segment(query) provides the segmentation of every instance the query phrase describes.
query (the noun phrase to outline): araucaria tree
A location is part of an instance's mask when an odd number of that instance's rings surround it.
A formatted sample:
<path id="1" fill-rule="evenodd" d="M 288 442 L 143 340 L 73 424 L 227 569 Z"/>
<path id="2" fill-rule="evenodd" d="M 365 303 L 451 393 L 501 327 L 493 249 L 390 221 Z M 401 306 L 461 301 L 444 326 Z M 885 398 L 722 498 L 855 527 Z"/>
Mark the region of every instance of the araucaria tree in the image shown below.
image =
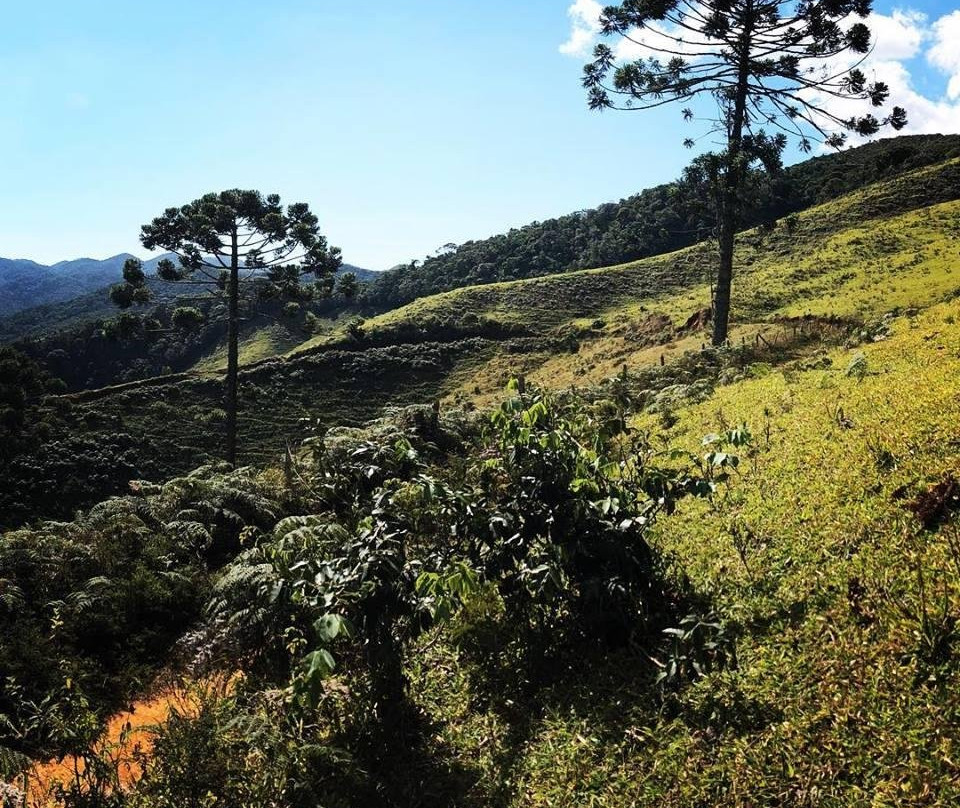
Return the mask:
<path id="1" fill-rule="evenodd" d="M 864 108 L 883 106 L 890 93 L 886 83 L 868 80 L 861 67 L 870 50 L 871 33 L 862 20 L 870 14 L 871 0 L 628 0 L 604 9 L 600 23 L 601 34 L 619 37 L 622 49 L 598 44 L 593 61 L 584 68 L 584 81 L 591 109 L 647 110 L 674 102 L 690 102 L 683 110 L 685 120 L 699 120 L 704 114 L 696 99 L 716 103 L 716 111 L 706 112 L 711 132 L 720 132 L 726 148 L 704 164 L 715 191 L 719 261 L 714 300 L 714 345 L 727 340 L 734 253 L 734 238 L 741 221 L 742 192 L 752 164 L 761 163 L 768 169 L 777 167 L 789 137 L 794 137 L 801 150 L 809 151 L 816 140 L 833 147 L 843 146 L 848 132 L 871 137 L 886 125 L 899 130 L 906 124 L 906 112 L 897 106 L 881 119 Z M 858 115 L 839 111 L 859 109 Z"/>
<path id="2" fill-rule="evenodd" d="M 232 190 L 208 194 L 182 207 L 169 209 L 142 228 L 141 243 L 148 249 L 159 249 L 176 255 L 178 263 L 167 259 L 158 263 L 158 275 L 162 280 L 194 284 L 213 294 L 225 296 L 227 304 L 227 370 L 225 382 L 226 460 L 235 465 L 237 454 L 238 350 L 241 288 L 248 284 L 258 297 L 309 299 L 315 289 L 329 289 L 334 274 L 341 264 L 340 249 L 330 247 L 319 231 L 318 219 L 304 202 L 282 206 L 279 195 L 264 196 L 256 190 Z M 123 308 L 148 298 L 145 274 L 136 258 L 124 266 L 124 283 L 111 290 L 113 301 Z M 308 287 L 303 282 L 310 275 L 316 282 Z"/>

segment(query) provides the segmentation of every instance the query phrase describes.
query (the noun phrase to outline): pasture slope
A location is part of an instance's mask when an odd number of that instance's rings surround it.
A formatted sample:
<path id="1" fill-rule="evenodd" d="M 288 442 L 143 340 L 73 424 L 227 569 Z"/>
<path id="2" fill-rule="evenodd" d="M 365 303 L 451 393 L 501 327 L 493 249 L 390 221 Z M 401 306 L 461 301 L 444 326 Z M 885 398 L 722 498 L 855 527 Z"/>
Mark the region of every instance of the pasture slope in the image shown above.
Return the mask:
<path id="1" fill-rule="evenodd" d="M 737 474 L 714 502 L 687 502 L 657 528 L 655 542 L 678 580 L 705 596 L 726 622 L 724 636 L 705 633 L 696 641 L 735 642 L 737 664 L 658 700 L 649 670 L 624 669 L 621 659 L 589 659 L 589 675 L 576 663 L 549 692 L 538 695 L 537 716 L 517 742 L 499 712 L 471 710 L 470 678 L 453 653 L 431 648 L 419 673 L 421 704 L 446 725 L 443 736 L 461 761 L 479 761 L 481 780 L 511 786 L 510 806 L 837 806 L 955 806 L 960 800 L 960 665 L 956 649 L 960 587 L 960 299 L 888 321 L 888 335 L 878 342 L 823 351 L 775 368 L 763 363 L 747 368 L 742 380 L 718 388 L 706 401 L 673 409 L 669 444 L 695 450 L 703 434 L 746 422 L 755 439 Z M 660 415 L 637 416 L 634 428 L 663 430 Z"/>
<path id="2" fill-rule="evenodd" d="M 746 232 L 739 240 L 734 343 L 750 346 L 714 374 L 708 366 L 716 352 L 700 351 L 712 253 L 705 245 L 619 267 L 461 290 L 435 296 L 315 341 L 284 358 L 252 364 L 243 374 L 244 433 L 250 460 L 268 460 L 317 421 L 359 421 L 390 405 L 441 398 L 472 405 L 492 399 L 509 374 L 521 372 L 544 385 L 594 387 L 615 373 L 640 406 L 630 425 L 662 437 L 664 446 L 701 451 L 701 435 L 746 423 L 753 437 L 736 471 L 711 500 L 687 501 L 657 527 L 652 540 L 677 588 L 694 593 L 724 622 L 720 632 L 709 617 L 677 643 L 676 655 L 694 654 L 697 643 L 716 643 L 736 662 L 665 692 L 653 684 L 663 659 L 637 667 L 636 657 L 583 651 L 538 691 L 474 692 L 478 677 L 450 643 L 427 633 L 407 670 L 413 701 L 438 730 L 431 740 L 467 782 L 458 805 L 547 806 L 945 806 L 960 803 L 960 662 L 957 645 L 960 612 L 960 253 L 960 161 L 951 161 L 806 211 L 766 232 Z M 216 380 L 181 376 L 71 396 L 72 416 L 142 431 L 144 451 L 189 466 L 213 450 L 218 396 Z"/>
<path id="3" fill-rule="evenodd" d="M 241 372 L 241 442 L 247 462 L 269 461 L 303 437 L 305 425 L 358 424 L 391 406 L 435 400 L 480 405 L 494 401 L 511 375 L 524 374 L 536 382 L 558 387 L 595 385 L 616 374 L 682 358 L 710 339 L 701 314 L 709 304 L 714 252 L 709 244 L 614 267 L 461 289 L 426 298 L 359 324 L 343 324 L 284 355 L 250 363 Z M 740 235 L 737 248 L 738 271 L 733 298 L 734 343 L 793 332 L 803 316 L 832 317 L 847 325 L 871 321 L 892 310 L 927 306 L 952 296 L 960 287 L 956 258 L 960 244 L 960 160 L 952 160 L 876 185 L 789 217 L 769 231 L 753 230 Z M 158 468 L 185 472 L 215 455 L 221 420 L 219 380 L 207 365 L 202 370 L 70 395 L 74 423 L 124 431 L 143 447 L 142 471 L 154 477 Z M 260 355 L 262 346 L 250 346 L 250 359 Z"/>

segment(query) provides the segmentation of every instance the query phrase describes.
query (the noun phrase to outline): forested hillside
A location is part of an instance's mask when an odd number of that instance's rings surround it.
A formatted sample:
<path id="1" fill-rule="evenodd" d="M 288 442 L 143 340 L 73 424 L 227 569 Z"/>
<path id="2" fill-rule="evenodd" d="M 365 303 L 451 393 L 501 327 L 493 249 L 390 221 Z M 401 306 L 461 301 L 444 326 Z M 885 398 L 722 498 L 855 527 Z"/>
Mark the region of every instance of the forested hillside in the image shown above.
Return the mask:
<path id="1" fill-rule="evenodd" d="M 371 303 L 389 307 L 464 286 L 540 276 L 631 261 L 687 247 L 709 236 L 715 226 L 715 213 L 704 206 L 702 192 L 680 181 L 646 190 L 625 200 L 515 229 L 492 238 L 467 242 L 421 263 L 401 267 L 384 274 L 367 292 Z M 960 135 L 929 135 L 885 139 L 861 147 L 810 159 L 789 167 L 775 178 L 757 174 L 746 217 L 747 226 L 770 222 L 857 189 L 960 154 Z"/>
<path id="2" fill-rule="evenodd" d="M 227 328 L 225 303 L 208 294 L 198 297 L 173 284 L 150 276 L 145 283 L 152 296 L 149 306 L 120 312 L 111 301 L 108 287 L 70 301 L 27 309 L 0 321 L 0 343 L 6 341 L 35 360 L 74 390 L 89 389 L 193 369 L 202 364 L 219 367 Z M 301 301 L 292 305 L 258 300 L 255 294 L 248 294 L 243 301 L 244 362 L 251 362 L 288 351 L 327 327 L 351 303 L 335 290 L 329 297 Z M 336 277 L 351 274 L 360 280 L 377 274 L 344 264 Z"/>

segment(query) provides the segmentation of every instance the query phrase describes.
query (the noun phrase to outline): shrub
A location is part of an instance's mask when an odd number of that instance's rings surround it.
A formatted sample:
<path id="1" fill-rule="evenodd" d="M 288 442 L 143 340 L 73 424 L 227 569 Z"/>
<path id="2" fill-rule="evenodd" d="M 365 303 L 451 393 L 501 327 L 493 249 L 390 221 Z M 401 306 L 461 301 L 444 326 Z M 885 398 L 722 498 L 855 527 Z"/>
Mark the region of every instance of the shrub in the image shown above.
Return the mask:
<path id="1" fill-rule="evenodd" d="M 172 313 L 171 317 L 173 325 L 177 328 L 183 330 L 188 330 L 194 328 L 204 321 L 204 316 L 198 308 L 194 307 L 178 306 Z"/>

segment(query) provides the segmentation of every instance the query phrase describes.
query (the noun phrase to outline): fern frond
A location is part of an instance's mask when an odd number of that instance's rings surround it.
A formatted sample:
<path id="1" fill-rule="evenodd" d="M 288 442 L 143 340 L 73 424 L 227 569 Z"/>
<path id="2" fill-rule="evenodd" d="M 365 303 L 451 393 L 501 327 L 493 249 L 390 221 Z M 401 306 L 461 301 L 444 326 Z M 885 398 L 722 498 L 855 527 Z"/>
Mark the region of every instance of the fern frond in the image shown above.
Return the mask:
<path id="1" fill-rule="evenodd" d="M 22 589 L 10 579 L 6 578 L 0 578 L 0 605 L 9 612 L 16 613 L 25 604 L 25 596 Z"/>
<path id="2" fill-rule="evenodd" d="M 208 549 L 214 540 L 209 530 L 201 521 L 191 521 L 176 520 L 166 524 L 166 529 L 177 541 L 181 545 L 197 550 Z"/>
<path id="3" fill-rule="evenodd" d="M 33 762 L 28 756 L 18 751 L 2 745 L 0 745 L 0 781 L 8 781 L 14 779 L 30 768 Z"/>

